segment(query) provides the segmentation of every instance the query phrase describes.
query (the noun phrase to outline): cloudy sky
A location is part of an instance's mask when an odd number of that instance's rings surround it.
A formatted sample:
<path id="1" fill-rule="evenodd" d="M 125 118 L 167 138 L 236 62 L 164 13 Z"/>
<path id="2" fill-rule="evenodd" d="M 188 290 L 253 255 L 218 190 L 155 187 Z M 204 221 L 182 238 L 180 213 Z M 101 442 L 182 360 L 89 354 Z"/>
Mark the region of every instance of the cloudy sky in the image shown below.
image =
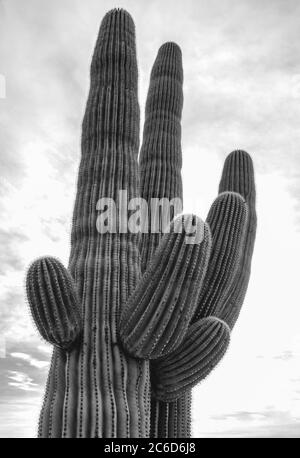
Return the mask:
<path id="1" fill-rule="evenodd" d="M 206 381 L 194 390 L 193 415 L 193 436 L 224 437 L 300 437 L 300 312 L 299 289 L 300 223 L 300 6 L 299 0 L 129 0 L 116 3 L 106 0 L 0 0 L 0 289 L 0 436 L 35 436 L 37 419 L 52 348 L 40 340 L 29 315 L 24 297 L 24 279 L 26 267 L 33 258 L 47 254 L 57 256 L 66 263 L 68 257 L 70 225 L 80 150 L 80 128 L 88 90 L 90 60 L 100 21 L 106 11 L 116 6 L 123 6 L 133 15 L 137 30 L 140 104 L 143 111 L 151 66 L 159 46 L 165 41 L 176 41 L 182 48 L 185 73 L 183 127 L 183 174 L 185 210 L 195 212 L 204 218 L 215 195 L 224 157 L 235 148 L 247 149 L 255 163 L 258 200 L 258 231 L 252 278 L 242 313 L 233 334 L 230 349 L 222 362 Z"/>

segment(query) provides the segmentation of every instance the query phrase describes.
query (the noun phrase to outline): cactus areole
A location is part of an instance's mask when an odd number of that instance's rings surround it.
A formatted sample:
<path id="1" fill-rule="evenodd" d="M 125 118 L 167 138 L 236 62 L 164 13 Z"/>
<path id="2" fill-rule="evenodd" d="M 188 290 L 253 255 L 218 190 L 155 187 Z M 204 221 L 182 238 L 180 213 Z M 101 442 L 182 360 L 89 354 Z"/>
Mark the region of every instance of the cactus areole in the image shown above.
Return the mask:
<path id="1" fill-rule="evenodd" d="M 106 198 L 117 202 L 120 190 L 126 190 L 126 201 L 142 198 L 147 204 L 152 199 L 182 199 L 181 164 L 181 125 L 183 72 L 181 50 L 175 43 L 166 43 L 160 48 L 151 73 L 142 144 L 139 159 L 139 108 L 137 96 L 137 67 L 134 23 L 130 15 L 121 8 L 108 12 L 101 24 L 91 66 L 91 83 L 82 129 L 82 151 L 72 225 L 70 258 L 67 270 L 55 257 L 39 258 L 29 267 L 26 284 L 28 301 L 38 330 L 43 338 L 53 345 L 53 353 L 37 432 L 40 437 L 102 437 L 106 438 L 189 437 L 191 433 L 191 389 L 208 375 L 224 355 L 229 343 L 231 330 L 237 319 L 248 286 L 256 225 L 254 173 L 250 156 L 242 150 L 235 151 L 226 158 L 218 196 L 213 204 L 205 223 L 195 215 L 178 215 L 179 211 L 174 206 L 168 234 L 149 227 L 143 231 L 99 231 L 99 201 Z M 202 233 L 200 243 L 187 243 L 188 227 L 194 227 Z"/>

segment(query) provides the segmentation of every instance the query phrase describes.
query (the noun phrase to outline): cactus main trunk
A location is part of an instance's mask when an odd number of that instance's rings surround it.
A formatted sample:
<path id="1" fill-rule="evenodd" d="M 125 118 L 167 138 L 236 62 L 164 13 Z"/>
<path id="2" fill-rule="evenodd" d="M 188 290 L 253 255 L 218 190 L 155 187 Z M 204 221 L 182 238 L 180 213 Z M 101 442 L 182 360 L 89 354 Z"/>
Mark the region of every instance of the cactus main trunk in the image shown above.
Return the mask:
<path id="1" fill-rule="evenodd" d="M 106 15 L 102 23 L 92 62 L 91 73 L 91 86 L 83 124 L 82 151 L 73 221 L 69 270 L 75 281 L 79 298 L 82 305 L 83 330 L 80 342 L 69 354 L 55 347 L 46 393 L 40 419 L 39 436 L 47 437 L 147 437 L 149 433 L 149 362 L 132 358 L 124 353 L 118 342 L 117 323 L 121 308 L 135 288 L 140 275 L 140 257 L 138 249 L 138 234 L 100 234 L 96 227 L 97 215 L 96 206 L 100 197 L 110 197 L 117 200 L 119 190 L 128 190 L 128 199 L 138 196 L 139 188 L 137 165 L 139 134 L 137 130 L 139 111 L 137 97 L 137 68 L 135 52 L 134 24 L 130 16 L 123 10 Z M 115 110 L 116 103 L 120 108 Z"/>

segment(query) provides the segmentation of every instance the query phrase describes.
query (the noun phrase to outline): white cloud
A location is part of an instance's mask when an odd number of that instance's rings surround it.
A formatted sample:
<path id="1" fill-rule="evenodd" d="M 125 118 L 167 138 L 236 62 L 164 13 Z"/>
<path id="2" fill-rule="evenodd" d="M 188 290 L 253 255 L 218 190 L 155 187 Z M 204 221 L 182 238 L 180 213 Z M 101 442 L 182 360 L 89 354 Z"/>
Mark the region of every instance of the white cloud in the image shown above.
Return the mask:
<path id="1" fill-rule="evenodd" d="M 36 359 L 32 357 L 28 354 L 23 353 L 19 352 L 14 352 L 10 354 L 11 357 L 23 360 L 27 362 L 32 366 L 38 368 L 44 368 L 49 366 L 49 362 L 47 361 L 41 361 Z"/>
<path id="2" fill-rule="evenodd" d="M 38 385 L 32 382 L 34 381 L 26 374 L 22 372 L 14 371 L 9 371 L 8 377 L 10 381 L 8 383 L 9 386 L 12 386 L 25 391 L 39 391 L 38 389 Z"/>

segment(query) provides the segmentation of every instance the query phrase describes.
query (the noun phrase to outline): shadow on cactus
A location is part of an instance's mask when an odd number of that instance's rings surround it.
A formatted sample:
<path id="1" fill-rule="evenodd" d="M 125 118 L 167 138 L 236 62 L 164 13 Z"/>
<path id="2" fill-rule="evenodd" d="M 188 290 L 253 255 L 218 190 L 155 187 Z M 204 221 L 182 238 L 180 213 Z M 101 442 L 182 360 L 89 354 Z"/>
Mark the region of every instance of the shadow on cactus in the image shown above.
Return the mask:
<path id="1" fill-rule="evenodd" d="M 254 172 L 250 156 L 245 151 L 234 151 L 226 159 L 217 198 L 210 209 L 206 222 L 193 215 L 174 215 L 169 234 L 153 233 L 150 226 L 147 233 L 98 233 L 96 225 L 98 200 L 104 196 L 117 200 L 119 190 L 127 190 L 129 200 L 142 196 L 148 203 L 153 198 L 182 198 L 181 165 L 181 116 L 183 101 L 182 87 L 183 79 L 181 50 L 175 43 L 166 43 L 159 50 L 151 74 L 142 144 L 139 159 L 139 109 L 137 95 L 137 68 L 134 24 L 130 15 L 121 8 L 108 12 L 102 22 L 92 61 L 90 90 L 82 128 L 82 151 L 73 218 L 69 264 L 67 269 L 55 258 L 40 258 L 30 266 L 27 278 L 27 295 L 33 317 L 41 336 L 54 346 L 38 431 L 39 437 L 189 437 L 191 425 L 191 388 L 206 377 L 221 359 L 228 347 L 231 330 L 239 314 L 248 285 L 256 226 Z M 185 240 L 186 232 L 173 230 L 185 220 L 202 230 L 202 243 L 187 244 Z"/>

